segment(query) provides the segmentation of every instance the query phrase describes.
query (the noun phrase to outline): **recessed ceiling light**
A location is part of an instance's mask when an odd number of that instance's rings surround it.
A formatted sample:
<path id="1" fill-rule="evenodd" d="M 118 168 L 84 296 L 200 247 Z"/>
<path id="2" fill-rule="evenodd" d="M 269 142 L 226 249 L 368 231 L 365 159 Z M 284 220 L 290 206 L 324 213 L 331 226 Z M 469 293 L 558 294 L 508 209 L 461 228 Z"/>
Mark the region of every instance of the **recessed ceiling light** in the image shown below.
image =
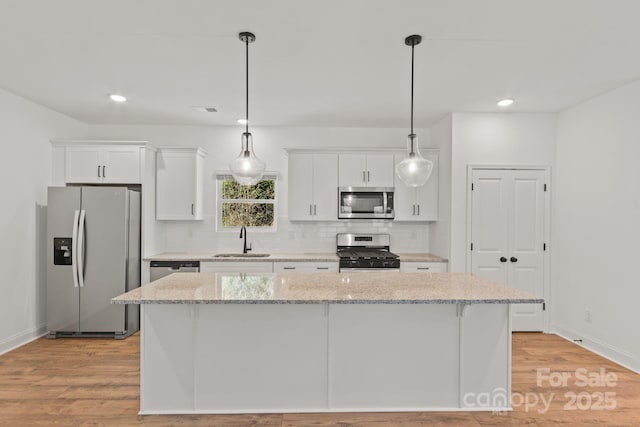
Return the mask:
<path id="1" fill-rule="evenodd" d="M 503 99 L 497 102 L 497 105 L 501 107 L 506 107 L 511 105 L 514 103 L 514 99 L 508 98 L 507 99 Z"/>
<path id="2" fill-rule="evenodd" d="M 204 106 L 193 106 L 192 109 L 199 112 L 210 113 L 214 113 L 218 111 L 215 107 L 208 106 L 210 107 Z"/>
<path id="3" fill-rule="evenodd" d="M 248 120 L 246 119 L 239 119 L 238 118 L 237 123 L 244 125 L 248 123 Z"/>
<path id="4" fill-rule="evenodd" d="M 127 101 L 127 99 L 125 96 L 118 94 L 110 94 L 109 96 L 112 101 L 119 103 L 123 103 Z"/>

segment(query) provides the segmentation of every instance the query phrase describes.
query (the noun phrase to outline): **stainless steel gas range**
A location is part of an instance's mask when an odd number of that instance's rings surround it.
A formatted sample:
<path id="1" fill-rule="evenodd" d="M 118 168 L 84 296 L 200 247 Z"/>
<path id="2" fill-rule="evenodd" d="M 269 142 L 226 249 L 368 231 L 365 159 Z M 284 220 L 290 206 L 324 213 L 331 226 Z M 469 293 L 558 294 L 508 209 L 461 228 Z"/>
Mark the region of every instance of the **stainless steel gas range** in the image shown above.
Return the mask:
<path id="1" fill-rule="evenodd" d="M 400 261 L 399 256 L 390 251 L 390 234 L 364 234 L 342 233 L 337 235 L 337 254 L 339 258 L 339 272 L 400 272 Z"/>

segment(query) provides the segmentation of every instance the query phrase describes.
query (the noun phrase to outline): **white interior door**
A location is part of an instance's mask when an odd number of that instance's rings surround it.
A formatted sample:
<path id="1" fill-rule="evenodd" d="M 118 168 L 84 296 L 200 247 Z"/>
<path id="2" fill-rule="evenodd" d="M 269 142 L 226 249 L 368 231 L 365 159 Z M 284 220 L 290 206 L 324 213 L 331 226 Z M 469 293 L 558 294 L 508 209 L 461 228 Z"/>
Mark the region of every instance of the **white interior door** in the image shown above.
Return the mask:
<path id="1" fill-rule="evenodd" d="M 493 170 L 473 170 L 472 219 L 471 233 L 473 246 L 472 251 L 472 273 L 508 286 L 507 262 L 508 250 L 508 217 L 509 188 L 508 177 Z"/>
<path id="2" fill-rule="evenodd" d="M 509 216 L 509 254 L 508 283 L 513 287 L 538 297 L 544 297 L 543 257 L 544 233 L 544 170 L 511 170 L 512 199 L 509 205 L 513 212 Z M 542 304 L 515 304 L 512 308 L 513 329 L 523 331 L 539 331 L 543 329 L 543 321 Z"/>
<path id="3" fill-rule="evenodd" d="M 471 268 L 473 273 L 524 291 L 538 297 L 544 297 L 544 259 L 543 255 L 544 223 L 544 170 L 537 170 L 474 169 L 472 173 L 473 190 L 471 200 L 471 235 L 473 247 L 471 251 Z M 512 330 L 517 331 L 543 331 L 544 319 L 541 304 L 515 304 L 512 308 Z"/>

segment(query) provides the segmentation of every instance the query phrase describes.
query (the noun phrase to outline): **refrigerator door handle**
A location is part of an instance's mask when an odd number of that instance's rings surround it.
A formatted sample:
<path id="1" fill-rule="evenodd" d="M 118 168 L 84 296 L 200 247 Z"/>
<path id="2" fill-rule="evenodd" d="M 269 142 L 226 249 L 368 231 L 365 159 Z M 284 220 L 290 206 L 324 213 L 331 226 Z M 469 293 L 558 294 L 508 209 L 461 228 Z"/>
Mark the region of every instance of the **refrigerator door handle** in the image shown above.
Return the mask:
<path id="1" fill-rule="evenodd" d="M 78 231 L 77 256 L 77 270 L 79 286 L 80 288 L 84 287 L 84 240 L 85 218 L 86 211 L 81 209 L 80 215 Z"/>
<path id="2" fill-rule="evenodd" d="M 72 271 L 74 286 L 76 289 L 79 285 L 78 283 L 77 256 L 78 252 L 77 250 L 78 234 L 78 230 L 79 210 L 75 210 L 74 217 L 72 237 L 71 260 Z"/>

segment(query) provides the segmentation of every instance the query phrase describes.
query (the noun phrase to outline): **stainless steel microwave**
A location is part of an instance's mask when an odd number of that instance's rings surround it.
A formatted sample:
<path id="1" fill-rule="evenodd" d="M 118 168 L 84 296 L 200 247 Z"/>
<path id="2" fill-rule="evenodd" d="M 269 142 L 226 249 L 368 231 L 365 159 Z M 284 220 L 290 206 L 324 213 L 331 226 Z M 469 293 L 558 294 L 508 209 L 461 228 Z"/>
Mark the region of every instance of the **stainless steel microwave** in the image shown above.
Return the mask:
<path id="1" fill-rule="evenodd" d="M 394 187 L 338 187 L 338 219 L 394 219 Z"/>

